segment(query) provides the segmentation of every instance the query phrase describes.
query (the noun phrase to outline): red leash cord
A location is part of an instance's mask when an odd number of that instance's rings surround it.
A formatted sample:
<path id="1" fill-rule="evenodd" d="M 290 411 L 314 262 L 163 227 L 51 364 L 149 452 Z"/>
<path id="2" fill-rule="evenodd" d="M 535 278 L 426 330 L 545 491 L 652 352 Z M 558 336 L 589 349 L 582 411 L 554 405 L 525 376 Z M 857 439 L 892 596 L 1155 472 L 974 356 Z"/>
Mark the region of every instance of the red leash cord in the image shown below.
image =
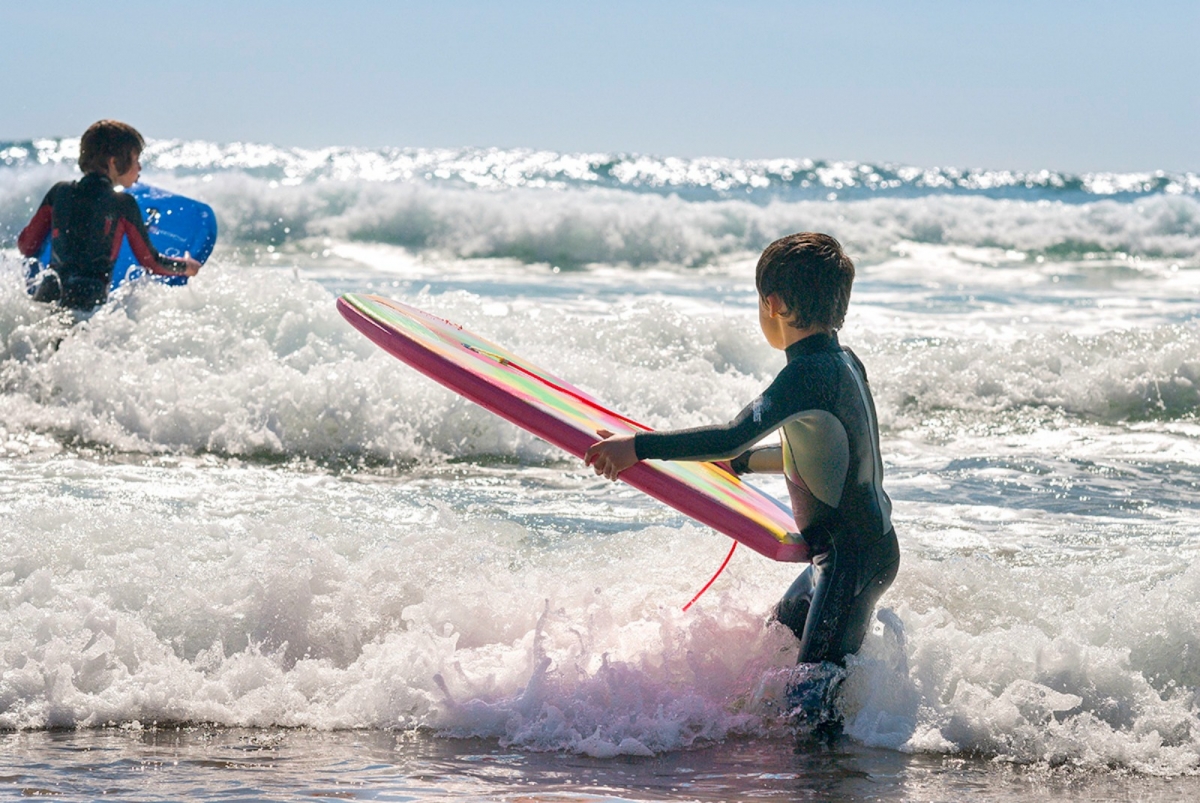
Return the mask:
<path id="1" fill-rule="evenodd" d="M 712 577 L 688 603 L 681 609 L 686 612 L 709 588 L 723 572 L 730 561 L 738 545 L 738 541 L 734 541 L 732 547 L 721 565 Z"/>

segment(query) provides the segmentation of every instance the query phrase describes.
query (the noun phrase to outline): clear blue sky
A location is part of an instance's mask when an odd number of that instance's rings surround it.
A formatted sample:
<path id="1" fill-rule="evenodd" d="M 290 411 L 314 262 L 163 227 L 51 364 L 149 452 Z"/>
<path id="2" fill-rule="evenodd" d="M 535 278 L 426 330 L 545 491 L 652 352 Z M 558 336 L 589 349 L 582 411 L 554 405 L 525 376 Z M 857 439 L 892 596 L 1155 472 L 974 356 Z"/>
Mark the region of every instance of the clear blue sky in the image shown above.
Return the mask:
<path id="1" fill-rule="evenodd" d="M 1193 0 L 881 2 L 664 2 L 403 1 L 225 2 L 31 0 L 0 5 L 0 73 L 8 96 L 0 107 L 0 140 L 77 134 L 99 117 L 126 119 L 150 137 L 265 142 L 281 145 L 519 146 L 567 151 L 626 151 L 678 156 L 803 157 L 1014 169 L 1103 170 L 1200 170 L 1200 3 Z"/>

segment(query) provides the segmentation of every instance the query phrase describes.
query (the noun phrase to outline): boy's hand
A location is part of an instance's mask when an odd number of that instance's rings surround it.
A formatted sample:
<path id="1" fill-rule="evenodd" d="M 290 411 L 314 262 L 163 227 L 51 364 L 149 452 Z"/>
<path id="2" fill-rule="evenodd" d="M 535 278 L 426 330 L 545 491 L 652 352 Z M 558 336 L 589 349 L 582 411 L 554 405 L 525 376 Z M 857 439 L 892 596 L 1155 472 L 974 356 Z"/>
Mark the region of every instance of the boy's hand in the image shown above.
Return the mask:
<path id="1" fill-rule="evenodd" d="M 193 277 L 197 274 L 201 267 L 201 263 L 196 260 L 187 253 L 185 253 L 181 261 L 183 261 L 185 265 L 184 275 L 188 277 Z"/>
<path id="2" fill-rule="evenodd" d="M 585 465 L 593 467 L 596 473 L 614 481 L 618 478 L 619 473 L 638 462 L 633 435 L 615 435 L 605 430 L 601 430 L 597 433 L 605 439 L 589 447 L 584 457 Z"/>

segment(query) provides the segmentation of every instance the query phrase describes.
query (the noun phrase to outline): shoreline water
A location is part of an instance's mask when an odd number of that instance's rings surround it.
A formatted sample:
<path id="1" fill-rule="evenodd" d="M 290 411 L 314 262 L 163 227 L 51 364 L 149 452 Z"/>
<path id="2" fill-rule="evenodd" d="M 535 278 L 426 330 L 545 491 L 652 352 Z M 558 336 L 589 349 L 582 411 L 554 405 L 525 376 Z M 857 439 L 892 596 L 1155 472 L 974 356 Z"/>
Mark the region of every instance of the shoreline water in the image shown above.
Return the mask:
<path id="1" fill-rule="evenodd" d="M 61 800 L 289 800 L 301 797 L 359 800 L 449 801 L 458 800 L 608 802 L 770 800 L 866 801 L 883 799 L 933 801 L 1102 800 L 1176 801 L 1200 794 L 1200 777 L 1160 778 L 1056 766 L 1006 764 L 968 756 L 913 755 L 859 746 L 846 739 L 827 747 L 800 746 L 788 740 L 741 739 L 648 757 L 593 758 L 576 754 L 517 751 L 487 739 L 443 739 L 422 732 L 223 729 L 199 726 L 146 728 L 128 726 L 95 730 L 0 733 L 0 753 L 13 762 L 0 776 L 0 792 L 22 797 L 51 796 Z"/>

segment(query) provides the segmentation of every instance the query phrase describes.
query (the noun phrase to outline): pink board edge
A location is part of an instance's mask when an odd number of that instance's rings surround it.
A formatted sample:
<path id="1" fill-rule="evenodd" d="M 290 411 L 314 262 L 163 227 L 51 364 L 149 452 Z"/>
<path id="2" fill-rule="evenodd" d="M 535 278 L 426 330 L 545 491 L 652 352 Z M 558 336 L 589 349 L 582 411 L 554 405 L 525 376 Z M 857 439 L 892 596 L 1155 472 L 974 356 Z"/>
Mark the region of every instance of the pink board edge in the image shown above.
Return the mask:
<path id="1" fill-rule="evenodd" d="M 393 356 L 437 382 L 510 422 L 579 458 L 597 440 L 540 409 L 502 391 L 481 377 L 424 347 L 410 338 L 385 326 L 358 310 L 342 296 L 337 301 L 338 312 L 356 329 Z M 620 479 L 663 503 L 740 542 L 766 557 L 783 562 L 804 562 L 808 560 L 806 543 L 789 544 L 779 541 L 771 532 L 708 496 L 656 469 L 651 463 L 641 462 L 623 472 Z"/>

